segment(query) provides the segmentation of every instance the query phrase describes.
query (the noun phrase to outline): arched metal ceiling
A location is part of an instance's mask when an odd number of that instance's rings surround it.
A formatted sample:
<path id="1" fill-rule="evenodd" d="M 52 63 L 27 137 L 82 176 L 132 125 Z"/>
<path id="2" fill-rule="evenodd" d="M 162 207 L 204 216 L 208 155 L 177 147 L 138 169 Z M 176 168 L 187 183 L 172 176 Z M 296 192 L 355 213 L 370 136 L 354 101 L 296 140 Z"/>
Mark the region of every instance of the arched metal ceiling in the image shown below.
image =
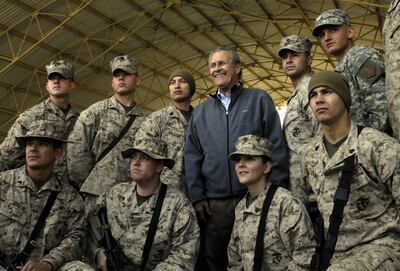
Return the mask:
<path id="1" fill-rule="evenodd" d="M 197 90 L 193 100 L 194 106 L 203 101 L 214 88 L 208 74 L 207 61 L 209 51 L 218 46 L 232 47 L 237 49 L 244 65 L 243 81 L 246 86 L 258 87 L 269 92 L 277 106 L 284 105 L 292 90 L 290 81 L 282 72 L 279 59 L 276 53 L 280 41 L 283 36 L 294 34 L 310 37 L 314 44 L 312 51 L 314 71 L 334 68 L 335 60 L 326 56 L 311 32 L 314 21 L 321 11 L 333 8 L 342 8 L 348 11 L 357 36 L 356 44 L 371 46 L 381 50 L 381 31 L 385 13 L 390 1 L 366 0 L 256 0 L 112 0 L 1 0 L 0 18 L 0 143 L 18 115 L 31 106 L 44 100 L 47 96 L 45 88 L 46 76 L 45 65 L 53 59 L 66 59 L 76 65 L 76 79 L 81 86 L 72 98 L 72 105 L 79 111 L 97 101 L 106 98 L 112 93 L 109 60 L 118 55 L 129 54 L 140 62 L 139 72 L 143 82 L 135 94 L 137 103 L 151 112 L 169 104 L 167 78 L 174 69 L 183 68 L 192 72 L 196 80 Z"/>

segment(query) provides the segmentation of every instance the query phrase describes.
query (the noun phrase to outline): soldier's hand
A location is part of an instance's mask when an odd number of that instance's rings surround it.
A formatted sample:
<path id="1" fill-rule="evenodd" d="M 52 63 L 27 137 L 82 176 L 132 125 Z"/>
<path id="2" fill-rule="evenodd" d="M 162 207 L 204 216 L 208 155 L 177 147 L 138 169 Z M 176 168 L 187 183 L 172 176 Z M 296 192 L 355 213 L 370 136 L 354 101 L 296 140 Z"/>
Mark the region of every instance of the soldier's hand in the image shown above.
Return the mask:
<path id="1" fill-rule="evenodd" d="M 99 268 L 103 271 L 107 271 L 107 257 L 105 253 L 104 249 L 101 249 L 96 255 L 96 262 Z"/>
<path id="2" fill-rule="evenodd" d="M 45 261 L 28 261 L 21 269 L 21 271 L 52 271 L 52 267 L 51 264 Z"/>
<path id="3" fill-rule="evenodd" d="M 211 213 L 208 202 L 207 200 L 203 200 L 194 204 L 194 208 L 196 215 L 198 219 L 204 221 L 202 222 L 207 222 L 208 219 L 211 214 Z"/>

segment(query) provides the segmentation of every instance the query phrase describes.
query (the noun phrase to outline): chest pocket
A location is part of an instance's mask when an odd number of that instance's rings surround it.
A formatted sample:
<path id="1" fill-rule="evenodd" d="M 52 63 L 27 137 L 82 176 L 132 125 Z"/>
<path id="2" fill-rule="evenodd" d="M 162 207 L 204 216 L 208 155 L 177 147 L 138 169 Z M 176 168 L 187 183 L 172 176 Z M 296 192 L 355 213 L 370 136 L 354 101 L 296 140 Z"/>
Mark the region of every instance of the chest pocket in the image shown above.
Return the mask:
<path id="1" fill-rule="evenodd" d="M 29 213 L 22 209 L 16 206 L 11 203 L 2 203 L 0 206 L 0 244 L 7 248 L 20 247 L 21 241 L 21 236 L 25 233 L 26 229 L 26 225 L 29 217 Z"/>

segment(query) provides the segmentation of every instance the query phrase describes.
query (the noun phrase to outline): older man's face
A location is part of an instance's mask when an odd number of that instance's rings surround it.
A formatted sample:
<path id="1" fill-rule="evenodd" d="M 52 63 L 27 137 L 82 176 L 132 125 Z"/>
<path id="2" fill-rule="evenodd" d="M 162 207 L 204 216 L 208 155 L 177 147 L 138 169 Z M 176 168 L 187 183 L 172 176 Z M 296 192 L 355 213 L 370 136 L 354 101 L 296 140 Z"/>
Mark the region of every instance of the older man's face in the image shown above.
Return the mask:
<path id="1" fill-rule="evenodd" d="M 209 64 L 210 74 L 214 84 L 222 92 L 229 92 L 233 85 L 238 82 L 241 65 L 236 63 L 232 63 L 232 55 L 227 51 L 218 51 L 212 55 Z"/>

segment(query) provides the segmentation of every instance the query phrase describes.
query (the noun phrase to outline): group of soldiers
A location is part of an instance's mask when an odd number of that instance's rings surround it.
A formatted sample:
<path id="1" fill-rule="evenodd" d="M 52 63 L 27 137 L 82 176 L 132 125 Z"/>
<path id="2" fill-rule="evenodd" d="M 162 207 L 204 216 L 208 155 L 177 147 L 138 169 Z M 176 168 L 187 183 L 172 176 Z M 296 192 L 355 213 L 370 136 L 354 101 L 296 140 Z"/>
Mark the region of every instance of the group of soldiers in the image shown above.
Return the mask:
<path id="1" fill-rule="evenodd" d="M 284 73 L 291 79 L 294 89 L 287 108 L 282 130 L 278 114 L 270 96 L 263 90 L 245 87 L 241 82 L 242 68 L 240 58 L 234 50 L 218 47 L 211 52 L 208 60 L 210 76 L 217 91 L 193 110 L 190 103 L 197 86 L 189 71 L 176 70 L 169 77 L 168 86 L 172 104 L 149 115 L 135 103 L 134 95 L 140 81 L 137 60 L 126 55 L 116 57 L 110 61 L 114 94 L 109 98 L 96 103 L 79 114 L 70 105 L 69 96 L 77 88 L 72 64 L 58 59 L 46 66 L 48 99 L 21 114 L 10 129 L 0 148 L 0 270 L 44 271 L 53 270 L 340 270 L 400 270 L 400 160 L 400 113 L 397 88 L 400 76 L 396 68 L 400 53 L 399 48 L 400 0 L 391 3 L 384 28 L 386 60 L 377 50 L 353 45 L 354 31 L 346 12 L 339 9 L 324 11 L 316 20 L 312 33 L 319 41 L 325 52 L 339 60 L 335 70 L 312 73 L 311 43 L 308 38 L 291 35 L 282 39 L 278 52 Z"/>

